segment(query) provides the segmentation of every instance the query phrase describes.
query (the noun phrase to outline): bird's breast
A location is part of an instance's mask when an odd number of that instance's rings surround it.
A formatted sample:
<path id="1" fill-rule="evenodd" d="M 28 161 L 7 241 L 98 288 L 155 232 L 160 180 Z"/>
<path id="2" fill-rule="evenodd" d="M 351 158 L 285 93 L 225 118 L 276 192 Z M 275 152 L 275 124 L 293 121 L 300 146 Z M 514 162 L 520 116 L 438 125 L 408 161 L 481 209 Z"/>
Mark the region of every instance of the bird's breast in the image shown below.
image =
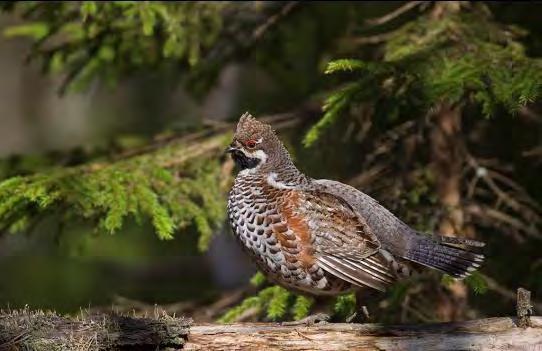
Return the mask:
<path id="1" fill-rule="evenodd" d="M 304 218 L 297 209 L 302 205 L 302 196 L 298 191 L 287 189 L 280 189 L 270 186 L 265 179 L 247 175 L 237 178 L 229 196 L 228 205 L 228 216 L 234 234 L 243 247 L 254 259 L 262 271 L 268 275 L 274 281 L 288 287 L 313 293 L 322 294 L 336 293 L 337 287 L 317 264 L 314 255 L 313 244 L 314 240 L 309 229 L 308 218 Z"/>
<path id="2" fill-rule="evenodd" d="M 273 224 L 280 222 L 280 218 L 275 204 L 270 199 L 269 194 L 264 194 L 264 188 L 260 179 L 253 177 L 238 177 L 230 193 L 228 203 L 228 212 L 229 220 L 235 235 L 245 249 L 268 267 L 271 271 L 277 271 L 279 268 L 278 264 L 283 261 L 283 255 L 278 245 L 278 241 L 273 232 Z"/>

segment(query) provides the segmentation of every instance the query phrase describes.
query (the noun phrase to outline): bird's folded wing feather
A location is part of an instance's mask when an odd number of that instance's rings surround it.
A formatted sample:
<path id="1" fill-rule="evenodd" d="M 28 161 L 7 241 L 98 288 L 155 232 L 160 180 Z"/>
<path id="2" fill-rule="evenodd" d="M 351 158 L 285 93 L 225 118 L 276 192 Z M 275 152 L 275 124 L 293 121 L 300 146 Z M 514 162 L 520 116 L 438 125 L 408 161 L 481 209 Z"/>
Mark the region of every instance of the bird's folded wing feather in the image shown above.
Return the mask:
<path id="1" fill-rule="evenodd" d="M 292 209 L 292 215 L 306 219 L 308 229 L 311 239 L 312 250 L 319 266 L 329 273 L 358 286 L 368 286 L 382 291 L 395 280 L 395 275 L 386 259 L 380 252 L 380 244 L 365 221 L 357 215 L 355 211 L 341 198 L 326 192 L 316 191 L 299 191 L 295 190 L 297 203 Z"/>

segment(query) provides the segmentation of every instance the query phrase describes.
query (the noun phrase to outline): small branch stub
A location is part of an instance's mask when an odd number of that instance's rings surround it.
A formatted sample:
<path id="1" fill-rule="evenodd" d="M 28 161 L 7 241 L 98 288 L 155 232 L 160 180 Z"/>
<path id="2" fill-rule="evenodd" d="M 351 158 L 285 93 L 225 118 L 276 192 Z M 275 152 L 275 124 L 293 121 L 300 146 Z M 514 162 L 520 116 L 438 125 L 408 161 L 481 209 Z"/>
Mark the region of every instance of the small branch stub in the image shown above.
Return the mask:
<path id="1" fill-rule="evenodd" d="M 530 317 L 533 313 L 533 306 L 531 303 L 531 292 L 525 289 L 520 287 L 517 291 L 517 307 L 518 326 L 521 328 L 526 328 L 532 326 L 531 322 Z"/>

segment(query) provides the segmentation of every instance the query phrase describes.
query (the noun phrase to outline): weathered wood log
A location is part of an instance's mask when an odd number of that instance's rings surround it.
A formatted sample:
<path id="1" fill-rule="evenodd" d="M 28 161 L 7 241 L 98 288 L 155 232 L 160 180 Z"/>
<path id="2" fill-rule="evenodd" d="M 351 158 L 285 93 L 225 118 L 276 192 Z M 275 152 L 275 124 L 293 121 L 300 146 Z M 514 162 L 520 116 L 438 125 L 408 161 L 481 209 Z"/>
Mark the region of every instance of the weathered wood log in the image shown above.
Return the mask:
<path id="1" fill-rule="evenodd" d="M 328 324 L 309 327 L 281 326 L 277 324 L 196 325 L 191 327 L 187 343 L 184 346 L 184 350 L 263 350 L 267 351 L 276 350 L 316 351 L 321 350 L 470 350 L 542 350 L 542 317 L 531 317 L 531 328 L 522 329 L 517 326 L 515 318 L 491 318 L 462 322 L 416 325 L 385 326 L 374 324 Z"/>
<path id="2" fill-rule="evenodd" d="M 387 326 L 376 324 L 361 324 L 335 323 L 310 326 L 284 326 L 279 323 L 251 323 L 224 325 L 208 324 L 192 325 L 188 319 L 159 315 L 152 318 L 138 318 L 114 315 L 97 315 L 68 318 L 52 313 L 23 311 L 0 312 L 0 350 L 167 350 L 264 350 L 466 350 L 542 350 L 542 317 L 529 317 L 531 327 L 523 328 L 517 327 L 518 319 L 514 317 L 491 318 L 461 322 L 432 324 Z"/>

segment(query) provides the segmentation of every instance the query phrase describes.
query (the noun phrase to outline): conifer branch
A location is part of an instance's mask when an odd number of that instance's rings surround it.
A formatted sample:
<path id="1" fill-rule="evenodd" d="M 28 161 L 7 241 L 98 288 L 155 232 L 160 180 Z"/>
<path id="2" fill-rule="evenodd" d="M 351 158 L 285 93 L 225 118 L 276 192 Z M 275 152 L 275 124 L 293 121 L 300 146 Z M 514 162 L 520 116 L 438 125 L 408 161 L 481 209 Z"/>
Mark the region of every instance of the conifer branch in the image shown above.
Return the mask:
<path id="1" fill-rule="evenodd" d="M 225 198 L 233 166 L 231 162 L 220 162 L 226 145 L 231 141 L 231 132 L 234 128 L 234 124 L 226 124 L 217 129 L 204 131 L 165 140 L 159 140 L 154 144 L 108 160 L 96 161 L 74 167 L 54 168 L 32 175 L 9 178 L 0 183 L 0 232 L 19 232 L 31 229 L 38 223 L 37 218 L 44 216 L 54 216 L 56 208 L 63 207 L 69 215 L 98 221 L 101 229 L 113 233 L 120 229 L 127 218 L 133 217 L 138 221 L 149 219 L 160 239 L 171 239 L 176 231 L 194 225 L 200 235 L 199 249 L 206 249 L 214 229 L 220 225 L 225 215 Z M 311 113 L 302 111 L 263 117 L 279 129 L 293 126 Z"/>

